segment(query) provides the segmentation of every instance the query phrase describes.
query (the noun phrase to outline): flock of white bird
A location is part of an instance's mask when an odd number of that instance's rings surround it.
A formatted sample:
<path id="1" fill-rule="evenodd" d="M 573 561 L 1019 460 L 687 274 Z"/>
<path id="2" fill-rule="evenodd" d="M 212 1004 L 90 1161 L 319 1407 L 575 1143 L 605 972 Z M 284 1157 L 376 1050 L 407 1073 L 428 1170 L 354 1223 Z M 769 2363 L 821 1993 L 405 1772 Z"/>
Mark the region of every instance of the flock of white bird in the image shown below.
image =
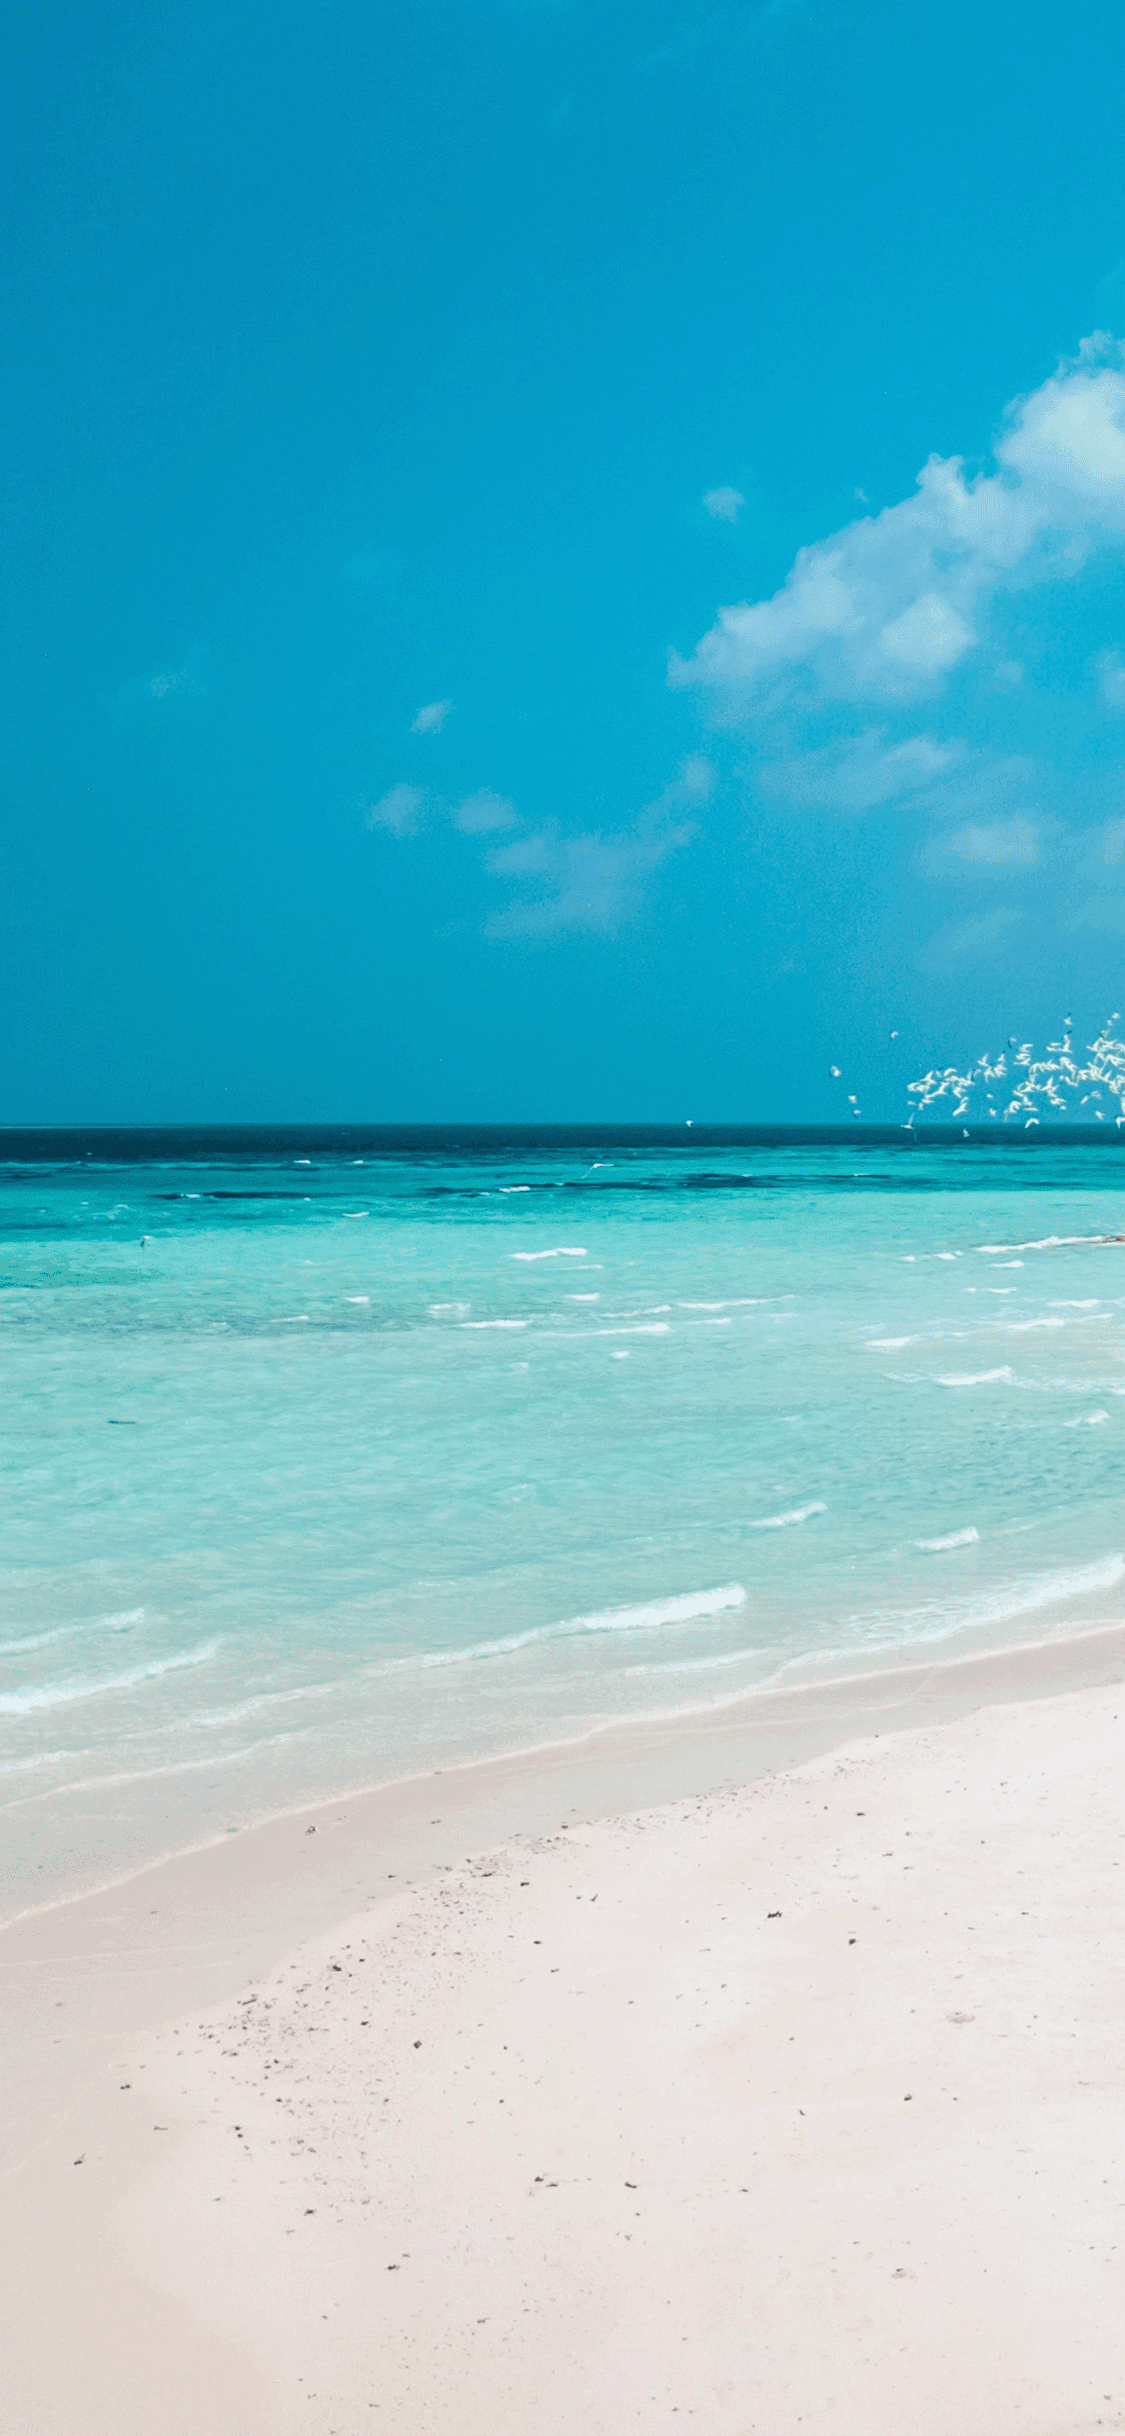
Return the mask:
<path id="1" fill-rule="evenodd" d="M 906 1087 L 914 1104 L 908 1124 L 944 1103 L 952 1102 L 952 1117 L 976 1116 L 978 1121 L 1006 1122 L 1023 1117 L 1025 1127 L 1040 1123 L 1040 1111 L 1076 1118 L 1088 1110 L 1086 1121 L 1105 1122 L 1110 1115 L 1118 1128 L 1125 1123 L 1125 1044 L 1112 1029 L 1121 1017 L 1115 1011 L 1083 1052 L 1074 1053 L 1071 1016 L 1066 1017 L 1062 1039 L 1048 1043 L 1043 1055 L 1036 1057 L 1033 1042 L 1020 1043 L 1014 1035 L 996 1059 L 985 1052 L 964 1073 L 951 1066 L 933 1069 Z"/>
<path id="2" fill-rule="evenodd" d="M 913 1104 L 905 1129 L 911 1129 L 917 1120 L 951 1102 L 950 1116 L 1002 1124 L 1022 1117 L 1025 1128 L 1039 1124 L 1041 1111 L 1078 1120 L 1087 1111 L 1086 1122 L 1125 1124 L 1125 1043 L 1112 1029 L 1122 1018 L 1115 1011 L 1083 1052 L 1074 1053 L 1071 1016 L 1066 1016 L 1062 1038 L 1048 1043 L 1042 1055 L 1036 1057 L 1034 1045 L 1012 1036 L 996 1058 L 986 1051 L 963 1072 L 954 1066 L 936 1067 L 905 1087 Z M 856 1092 L 846 1093 L 850 1115 L 858 1120 L 863 1116 Z M 830 1066 L 832 1080 L 843 1081 L 840 1066 Z"/>

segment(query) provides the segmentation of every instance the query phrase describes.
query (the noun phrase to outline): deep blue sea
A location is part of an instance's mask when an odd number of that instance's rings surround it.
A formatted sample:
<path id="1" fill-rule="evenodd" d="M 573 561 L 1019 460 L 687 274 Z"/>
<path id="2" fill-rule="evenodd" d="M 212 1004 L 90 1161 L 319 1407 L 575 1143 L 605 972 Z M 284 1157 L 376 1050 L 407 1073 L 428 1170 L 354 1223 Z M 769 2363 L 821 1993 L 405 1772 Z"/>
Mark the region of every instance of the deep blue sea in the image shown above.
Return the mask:
<path id="1" fill-rule="evenodd" d="M 139 1860 L 313 1795 L 576 1734 L 598 1719 L 727 1703 L 751 1686 L 1083 1629 L 1120 1612 L 1125 1571 L 1125 1242 L 1125 1144 L 1078 1134 L 802 1132 L 699 1128 L 529 1130 L 322 1128 L 129 1134 L 0 1134 L 0 1346 L 3 1448 L 0 1657 L 0 1799 L 6 1907 L 116 1875 Z"/>

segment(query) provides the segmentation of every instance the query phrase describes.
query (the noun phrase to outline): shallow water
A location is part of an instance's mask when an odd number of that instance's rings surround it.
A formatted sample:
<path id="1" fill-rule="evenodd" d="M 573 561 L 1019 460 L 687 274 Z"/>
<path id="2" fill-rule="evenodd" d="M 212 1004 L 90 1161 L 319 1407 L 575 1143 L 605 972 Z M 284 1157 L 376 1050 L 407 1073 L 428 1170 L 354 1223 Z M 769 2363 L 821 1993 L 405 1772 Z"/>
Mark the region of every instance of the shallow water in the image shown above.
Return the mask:
<path id="1" fill-rule="evenodd" d="M 1123 1227 L 1125 1146 L 1068 1134 L 924 1141 L 907 1134 L 796 1137 L 696 1128 L 643 1134 L 321 1133 L 0 1139 L 0 1310 L 4 1390 L 0 1770 L 6 1909 L 314 1794 L 574 1733 L 596 1719 L 728 1700 L 754 1684 L 882 1664 L 919 1647 L 966 1648 L 1071 1631 L 1120 1611 L 1125 1552 L 1120 1496 L 1125 1418 L 1125 1246 L 1096 1240 Z"/>

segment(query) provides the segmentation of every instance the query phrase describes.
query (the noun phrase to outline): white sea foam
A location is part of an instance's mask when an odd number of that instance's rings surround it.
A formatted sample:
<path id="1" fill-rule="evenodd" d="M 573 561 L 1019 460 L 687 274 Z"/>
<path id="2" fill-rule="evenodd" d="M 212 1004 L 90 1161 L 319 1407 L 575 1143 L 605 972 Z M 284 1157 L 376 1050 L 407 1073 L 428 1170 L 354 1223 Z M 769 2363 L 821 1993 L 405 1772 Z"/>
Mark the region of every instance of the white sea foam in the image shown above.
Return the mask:
<path id="1" fill-rule="evenodd" d="M 961 1389 L 975 1386 L 980 1384 L 1012 1380 L 1014 1375 L 1010 1367 L 1005 1366 L 973 1374 L 951 1374 L 938 1377 L 936 1383 L 948 1388 Z"/>
<path id="2" fill-rule="evenodd" d="M 789 1677 L 814 1667 L 817 1674 L 839 1663 L 853 1670 L 858 1660 L 875 1651 L 900 1649 L 905 1662 L 912 1645 L 946 1639 L 967 1631 L 984 1631 L 1054 1606 L 1117 1588 L 1125 1576 L 1125 1556 L 1115 1554 L 1082 1567 L 1049 1572 L 968 1597 L 928 1603 L 908 1610 L 885 1610 L 850 1616 L 846 1622 L 863 1627 L 863 1638 L 793 1656 L 782 1664 L 778 1674 Z"/>
<path id="3" fill-rule="evenodd" d="M 293 1728 L 272 1736 L 260 1737 L 249 1745 L 232 1751 L 208 1754 L 148 1767 L 127 1770 L 64 1782 L 33 1795 L 5 1803 L 4 1810 L 28 1808 L 47 1800 L 55 1803 L 71 1795 L 167 1778 L 240 1763 L 261 1751 L 306 1739 L 311 1729 Z"/>
<path id="4" fill-rule="evenodd" d="M 474 1330 L 489 1329 L 524 1329 L 528 1324 L 527 1320 L 520 1318 L 504 1318 L 485 1321 L 461 1321 L 461 1328 Z"/>
<path id="5" fill-rule="evenodd" d="M 16 1774 L 21 1774 L 80 1757 L 82 1753 L 66 1748 L 31 1754 L 0 1764 L 0 1777 Z"/>
<path id="6" fill-rule="evenodd" d="M 166 1674 L 205 1663 L 217 1653 L 218 1641 L 212 1641 L 191 1651 L 186 1651 L 133 1668 L 111 1678 L 72 1678 L 59 1682 L 30 1687 L 15 1693 L 0 1695 L 0 1715 L 23 1715 L 63 1705 L 69 1705 L 117 1691 L 130 1689 Z"/>
<path id="7" fill-rule="evenodd" d="M 908 1335 L 906 1336 L 867 1340 L 865 1344 L 865 1350 L 881 1350 L 898 1349 L 918 1340 Z"/>
<path id="8" fill-rule="evenodd" d="M 90 1627 L 77 1624 L 70 1624 L 53 1628 L 45 1632 L 13 1640 L 0 1645 L 0 1657 L 13 1656 L 45 1647 Z"/>
<path id="9" fill-rule="evenodd" d="M 327 1681 L 298 1684 L 288 1689 L 261 1693 L 227 1709 L 194 1712 L 190 1720 L 192 1730 L 199 1728 L 209 1729 L 237 1722 L 266 1708 L 326 1698 L 335 1693 L 350 1690 L 349 1678 L 337 1677 Z M 174 1720 L 172 1730 L 180 1730 L 188 1720 Z"/>
<path id="10" fill-rule="evenodd" d="M 1110 1417 L 1106 1411 L 1100 1410 L 1091 1413 L 1075 1417 L 1064 1424 L 1067 1428 L 1075 1428 L 1083 1426 L 1094 1427 L 1108 1422 Z"/>
<path id="11" fill-rule="evenodd" d="M 693 1674 L 723 1669 L 732 1665 L 745 1665 L 760 1661 L 762 1653 L 756 1648 L 745 1646 L 732 1651 L 722 1652 L 699 1658 L 633 1664 L 622 1669 L 623 1675 L 630 1678 L 645 1676 Z"/>
<path id="12" fill-rule="evenodd" d="M 551 1249 L 530 1252 L 526 1251 L 518 1251 L 510 1255 L 512 1259 L 527 1262 L 531 1262 L 562 1257 L 587 1257 L 585 1247 L 556 1247 Z"/>
<path id="13" fill-rule="evenodd" d="M 117 1612 L 100 1618 L 77 1621 L 52 1628 L 44 1632 L 0 1644 L 0 1657 L 21 1654 L 82 1633 L 100 1630 L 124 1631 L 143 1620 L 146 1611 L 142 1608 Z"/>
<path id="14" fill-rule="evenodd" d="M 90 1632 L 90 1625 L 56 1625 L 53 1632 L 27 1632 L 21 1642 L 0 1642 L 0 1659 L 16 1659 L 24 1653 L 24 1649 L 45 1649 L 53 1642 L 68 1642 L 74 1632 Z"/>
<path id="15" fill-rule="evenodd" d="M 777 1530 L 800 1524 L 814 1516 L 827 1510 L 824 1501 L 812 1501 L 798 1508 L 765 1518 L 748 1522 L 744 1527 L 754 1530 Z"/>
<path id="16" fill-rule="evenodd" d="M 1029 1239 L 1021 1242 L 996 1244 L 983 1244 L 976 1247 L 978 1252 L 989 1254 L 1009 1253 L 1029 1250 L 1055 1248 L 1083 1244 L 1106 1244 L 1116 1239 L 1103 1234 L 1078 1234 L 1064 1236 L 1054 1235 L 1039 1239 Z"/>
<path id="17" fill-rule="evenodd" d="M 511 1654 L 538 1643 L 589 1634 L 622 1631 L 649 1630 L 689 1622 L 744 1605 L 747 1592 L 737 1583 L 706 1591 L 682 1594 L 636 1606 L 600 1611 L 477 1644 L 464 1649 L 427 1654 L 418 1663 L 425 1667 L 444 1666 Z"/>
<path id="18" fill-rule="evenodd" d="M 947 1535 L 934 1538 L 916 1540 L 913 1545 L 920 1550 L 930 1552 L 942 1552 L 978 1543 L 980 1535 L 978 1529 L 973 1525 Z"/>
<path id="19" fill-rule="evenodd" d="M 676 1307 L 686 1310 L 719 1311 L 736 1308 L 760 1308 L 769 1302 L 791 1300 L 794 1296 L 790 1293 L 771 1297 L 742 1297 L 711 1301 L 680 1300 Z"/>
<path id="20" fill-rule="evenodd" d="M 1125 1577 L 1125 1556 L 1116 1554 L 1085 1566 L 1045 1573 L 1021 1584 L 1014 1584 L 958 1604 L 955 1610 L 946 1611 L 949 1618 L 947 1629 L 1001 1622 L 1100 1591 L 1115 1589 Z"/>

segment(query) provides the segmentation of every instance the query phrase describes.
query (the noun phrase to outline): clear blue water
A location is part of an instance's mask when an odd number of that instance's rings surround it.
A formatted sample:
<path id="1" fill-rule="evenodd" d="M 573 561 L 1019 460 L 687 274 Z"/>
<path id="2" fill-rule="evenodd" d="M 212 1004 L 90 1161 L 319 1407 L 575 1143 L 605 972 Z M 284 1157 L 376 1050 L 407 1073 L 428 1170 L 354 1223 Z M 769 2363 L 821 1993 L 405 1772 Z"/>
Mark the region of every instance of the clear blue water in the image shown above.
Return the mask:
<path id="1" fill-rule="evenodd" d="M 1125 1246 L 1097 1240 L 1125 1229 L 1125 1146 L 1080 1138 L 736 1135 L 699 1129 L 658 1135 L 326 1134 L 0 1139 L 0 1340 L 4 1383 L 0 1656 L 0 1798 L 6 1903 L 32 1900 L 307 1796 L 575 1733 L 597 1719 L 725 1702 L 753 1685 L 864 1668 L 922 1648 L 965 1648 L 1077 1630 L 1119 1612 L 1124 1578 Z"/>

